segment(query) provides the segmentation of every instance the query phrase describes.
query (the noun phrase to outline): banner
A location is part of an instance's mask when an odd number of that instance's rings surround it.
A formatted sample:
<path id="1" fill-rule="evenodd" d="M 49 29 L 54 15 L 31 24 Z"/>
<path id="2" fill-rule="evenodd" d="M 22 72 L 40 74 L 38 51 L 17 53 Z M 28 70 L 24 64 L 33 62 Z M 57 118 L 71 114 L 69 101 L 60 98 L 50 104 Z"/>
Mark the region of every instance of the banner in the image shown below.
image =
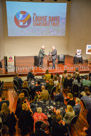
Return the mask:
<path id="1" fill-rule="evenodd" d="M 7 72 L 15 72 L 15 57 L 13 56 L 8 56 L 7 59 Z"/>

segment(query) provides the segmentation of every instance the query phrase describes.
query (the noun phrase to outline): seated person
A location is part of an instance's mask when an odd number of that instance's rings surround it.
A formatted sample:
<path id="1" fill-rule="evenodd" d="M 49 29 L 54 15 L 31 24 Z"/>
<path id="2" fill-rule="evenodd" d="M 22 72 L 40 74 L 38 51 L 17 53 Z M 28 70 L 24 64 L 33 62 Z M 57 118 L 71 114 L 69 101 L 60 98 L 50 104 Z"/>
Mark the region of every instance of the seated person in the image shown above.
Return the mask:
<path id="1" fill-rule="evenodd" d="M 50 75 L 49 70 L 46 70 L 44 77 L 45 80 L 48 81 L 51 79 L 51 73 Z"/>
<path id="2" fill-rule="evenodd" d="M 87 114 L 87 120 L 89 127 L 87 127 L 89 128 L 85 127 L 82 129 L 86 132 L 87 136 L 90 136 L 91 134 L 91 110 L 90 108 Z"/>
<path id="3" fill-rule="evenodd" d="M 9 134 L 13 135 L 14 131 L 15 133 L 16 119 L 13 112 L 11 113 L 10 114 L 10 110 L 6 103 L 3 103 L 1 107 L 0 116 L 2 118 L 3 126 L 7 126 L 8 130 L 9 130 Z"/>
<path id="4" fill-rule="evenodd" d="M 40 80 L 38 81 L 37 81 L 34 87 L 34 92 L 36 92 L 40 91 L 41 93 L 41 84 Z"/>
<path id="5" fill-rule="evenodd" d="M 89 76 L 85 76 L 83 80 L 82 79 L 82 84 L 84 88 L 86 86 L 89 87 L 91 86 L 91 81 L 89 80 Z"/>
<path id="6" fill-rule="evenodd" d="M 15 80 L 16 80 L 18 84 L 17 83 L 17 88 L 21 90 L 22 86 L 22 82 L 23 82 L 21 78 L 19 77 L 18 73 L 16 73 L 14 79 Z"/>
<path id="7" fill-rule="evenodd" d="M 17 117 L 18 119 L 22 110 L 22 105 L 25 101 L 25 98 L 24 93 L 20 93 L 18 97 L 18 100 L 17 101 L 15 114 Z"/>
<path id="8" fill-rule="evenodd" d="M 34 76 L 32 72 L 32 69 L 31 69 L 28 74 L 27 76 L 27 80 L 35 79 L 34 78 Z"/>
<path id="9" fill-rule="evenodd" d="M 67 105 L 67 109 L 65 110 L 66 112 L 63 119 L 66 124 L 69 125 L 70 124 L 72 119 L 75 115 L 75 113 L 71 105 Z"/>
<path id="10" fill-rule="evenodd" d="M 75 65 L 76 64 L 80 62 L 83 63 L 83 59 L 82 56 L 81 51 L 77 50 L 76 56 L 75 54 L 73 61 Z"/>
<path id="11" fill-rule="evenodd" d="M 65 78 L 64 79 L 64 84 L 63 85 L 65 89 L 67 88 L 71 88 L 72 86 L 73 79 L 72 78 L 70 74 L 67 74 L 69 75 Z"/>
<path id="12" fill-rule="evenodd" d="M 41 101 L 50 99 L 49 98 L 49 94 L 47 90 L 46 91 L 44 84 L 43 86 L 42 84 L 41 89 L 43 91 L 38 94 L 38 99 Z"/>
<path id="13" fill-rule="evenodd" d="M 54 87 L 55 85 L 56 87 L 59 82 L 57 76 L 55 74 L 54 79 Z"/>
<path id="14" fill-rule="evenodd" d="M 55 107 L 52 112 L 53 112 L 51 115 L 51 117 L 52 121 L 56 121 L 56 116 L 61 115 L 62 117 L 61 112 L 61 110 L 59 109 L 55 110 L 57 109 Z"/>
<path id="15" fill-rule="evenodd" d="M 59 101 L 64 103 L 64 97 L 60 89 L 58 89 L 57 92 L 54 92 L 54 99 L 55 101 Z"/>
<path id="16" fill-rule="evenodd" d="M 2 95 L 0 103 L 0 109 L 1 111 L 1 107 L 3 103 L 6 103 L 9 108 L 9 101 L 7 100 L 5 100 L 5 97 L 6 96 Z"/>
<path id="17" fill-rule="evenodd" d="M 62 116 L 61 115 L 57 115 L 56 117 L 56 121 L 53 121 L 52 124 L 52 130 L 51 135 L 54 136 L 65 136 L 65 135 L 67 131 L 67 127 L 66 129 L 65 123 L 62 119 Z"/>
<path id="18" fill-rule="evenodd" d="M 91 95 L 90 91 L 86 91 L 86 95 L 81 97 L 81 100 L 84 101 L 85 104 L 88 111 L 91 107 Z"/>
<path id="19" fill-rule="evenodd" d="M 50 79 L 48 83 L 46 83 L 46 89 L 47 89 L 49 93 L 49 95 L 51 91 L 54 86 L 53 79 Z"/>
<path id="20" fill-rule="evenodd" d="M 33 131 L 33 129 L 34 121 L 32 116 L 32 112 L 30 108 L 27 104 L 28 103 L 23 103 L 22 105 L 22 109 L 20 114 L 18 122 L 18 126 L 21 130 L 21 135 L 25 135 L 28 134 L 28 133 Z"/>
<path id="21" fill-rule="evenodd" d="M 67 96 L 67 105 L 71 105 L 72 107 L 75 106 L 75 101 L 74 101 L 72 93 L 68 93 Z"/>
<path id="22" fill-rule="evenodd" d="M 22 89 L 24 89 L 28 91 L 29 93 L 29 89 L 28 82 L 26 81 L 24 81 L 22 87 Z"/>
<path id="23" fill-rule="evenodd" d="M 46 115 L 42 112 L 42 108 L 40 107 L 37 108 L 37 112 L 35 112 L 33 116 L 34 122 L 34 129 L 35 127 L 36 122 L 41 121 L 48 125 L 48 121 L 47 123 L 48 118 L 47 115 Z"/>
<path id="24" fill-rule="evenodd" d="M 33 136 L 49 136 L 48 132 L 49 134 L 47 127 L 48 126 L 44 123 L 42 124 L 41 124 L 40 128 L 35 131 L 35 135 Z"/>
<path id="25" fill-rule="evenodd" d="M 73 110 L 75 111 L 75 115 L 79 116 L 79 114 L 81 110 L 80 99 L 78 98 L 76 98 L 75 102 L 75 106 L 73 106 Z"/>

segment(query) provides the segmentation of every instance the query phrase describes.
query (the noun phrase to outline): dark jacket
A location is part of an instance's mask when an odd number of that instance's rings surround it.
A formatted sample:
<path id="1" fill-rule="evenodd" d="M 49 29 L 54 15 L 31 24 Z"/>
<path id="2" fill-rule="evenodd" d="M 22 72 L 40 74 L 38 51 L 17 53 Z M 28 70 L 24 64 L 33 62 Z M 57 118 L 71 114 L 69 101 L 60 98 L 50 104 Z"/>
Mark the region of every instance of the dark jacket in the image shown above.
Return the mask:
<path id="1" fill-rule="evenodd" d="M 27 80 L 32 79 L 34 79 L 34 76 L 32 72 L 29 72 L 27 76 Z"/>
<path id="2" fill-rule="evenodd" d="M 24 134 L 26 134 L 31 131 L 32 133 L 33 129 L 33 125 L 34 121 L 31 115 L 31 112 L 29 111 L 22 110 L 20 115 L 18 123 L 18 127 L 21 129 L 21 133 Z"/>
<path id="3" fill-rule="evenodd" d="M 65 136 L 65 134 L 67 131 L 66 126 L 61 125 L 63 124 L 58 124 L 60 123 L 54 121 L 52 124 L 52 136 Z"/>
<path id="4" fill-rule="evenodd" d="M 51 52 L 52 58 L 52 60 L 56 60 L 57 56 L 57 50 L 55 49 Z"/>
<path id="5" fill-rule="evenodd" d="M 41 48 L 39 52 L 38 58 L 39 57 L 40 58 L 44 58 L 45 54 L 45 53 L 44 49 Z"/>
<path id="6" fill-rule="evenodd" d="M 55 101 L 59 101 L 64 103 L 64 97 L 62 93 L 58 94 L 54 96 Z"/>
<path id="7" fill-rule="evenodd" d="M 75 111 L 75 115 L 77 115 L 78 116 L 81 110 L 81 106 L 82 105 L 78 104 L 74 106 L 73 109 Z"/>

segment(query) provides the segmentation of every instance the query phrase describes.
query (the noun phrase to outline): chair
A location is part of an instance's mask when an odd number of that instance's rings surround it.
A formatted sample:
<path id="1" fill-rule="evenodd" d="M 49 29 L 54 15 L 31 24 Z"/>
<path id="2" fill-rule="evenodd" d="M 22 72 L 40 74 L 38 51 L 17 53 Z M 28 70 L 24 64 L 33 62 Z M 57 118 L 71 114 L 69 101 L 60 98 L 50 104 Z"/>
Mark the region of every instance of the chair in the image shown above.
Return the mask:
<path id="1" fill-rule="evenodd" d="M 45 122 L 41 121 L 37 121 L 35 124 L 35 130 L 38 129 L 40 129 L 41 125 Z"/>
<path id="2" fill-rule="evenodd" d="M 4 85 L 4 84 L 3 80 L 0 87 L 0 95 L 2 93 Z"/>
<path id="3" fill-rule="evenodd" d="M 56 89 L 55 85 L 51 90 L 50 95 L 50 99 L 53 99 L 54 97 L 53 93 L 54 93 Z"/>
<path id="4" fill-rule="evenodd" d="M 17 80 L 15 79 L 14 78 L 13 82 L 16 87 L 19 88 L 19 84 Z"/>
<path id="5" fill-rule="evenodd" d="M 70 132 L 71 127 L 74 127 L 75 130 L 77 134 L 78 134 L 76 126 L 76 121 L 77 123 L 78 116 L 75 115 L 71 120 L 71 122 L 69 126 L 69 130 L 67 131 L 69 131 L 69 135 L 71 135 Z"/>
<path id="6" fill-rule="evenodd" d="M 14 89 L 16 92 L 17 93 L 19 94 L 20 92 L 20 87 L 18 82 L 15 78 L 13 81 L 13 85 Z"/>
<path id="7" fill-rule="evenodd" d="M 84 110 L 87 109 L 86 104 L 84 100 L 81 100 L 83 105 L 83 111 L 82 112 L 86 111 Z"/>
<path id="8" fill-rule="evenodd" d="M 63 54 L 59 55 L 58 56 L 58 64 L 63 63 L 61 64 L 65 64 L 65 55 L 61 55 Z"/>
<path id="9" fill-rule="evenodd" d="M 29 93 L 27 89 L 22 89 L 21 92 L 24 93 L 25 97 L 27 97 L 29 100 Z"/>
<path id="10" fill-rule="evenodd" d="M 2 118 L 0 116 L 0 136 L 2 136 L 2 132 L 3 126 Z"/>
<path id="11" fill-rule="evenodd" d="M 80 95 L 80 93 L 78 85 L 74 84 L 73 86 L 72 84 L 72 93 L 74 97 L 79 97 Z"/>
<path id="12" fill-rule="evenodd" d="M 2 68 L 2 62 L 0 60 L 0 68 Z"/>

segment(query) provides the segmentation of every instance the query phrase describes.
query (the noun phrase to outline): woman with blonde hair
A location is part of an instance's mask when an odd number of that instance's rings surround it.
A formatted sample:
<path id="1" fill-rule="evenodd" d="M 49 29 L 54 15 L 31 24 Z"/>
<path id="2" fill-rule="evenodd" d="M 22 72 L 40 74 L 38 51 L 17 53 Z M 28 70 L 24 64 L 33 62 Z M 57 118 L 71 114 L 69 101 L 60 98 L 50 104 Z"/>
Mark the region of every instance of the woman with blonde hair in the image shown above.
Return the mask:
<path id="1" fill-rule="evenodd" d="M 51 79 L 51 73 L 50 75 L 49 70 L 46 70 L 44 77 L 45 80 L 48 81 Z"/>
<path id="2" fill-rule="evenodd" d="M 65 110 L 66 112 L 63 119 L 65 122 L 65 123 L 69 125 L 70 124 L 72 119 L 75 115 L 75 113 L 71 105 L 67 105 L 67 109 Z"/>
<path id="3" fill-rule="evenodd" d="M 32 117 L 32 112 L 29 108 L 27 104 L 28 103 L 23 103 L 22 105 L 22 109 L 20 114 L 18 122 L 18 126 L 21 130 L 21 135 L 25 135 L 33 131 L 33 125 L 34 121 Z"/>
<path id="4" fill-rule="evenodd" d="M 13 134 L 15 131 L 16 119 L 13 112 L 11 114 L 10 111 L 6 103 L 3 103 L 1 107 L 0 115 L 2 119 L 3 123 L 3 126 L 5 126 L 5 128 L 9 128 L 5 131 L 9 130 L 9 134 L 12 135 L 13 135 Z"/>
<path id="5" fill-rule="evenodd" d="M 0 114 L 4 114 L 6 118 L 10 113 L 10 111 L 6 103 L 3 103 L 1 107 L 1 109 Z"/>
<path id="6" fill-rule="evenodd" d="M 42 112 L 42 108 L 40 107 L 38 107 L 37 109 L 37 113 L 36 111 L 33 116 L 34 122 L 34 130 L 35 128 L 35 123 L 39 121 L 43 122 L 48 125 L 48 121 L 47 123 L 48 118 L 47 115 L 46 115 Z"/>
<path id="7" fill-rule="evenodd" d="M 24 81 L 22 87 L 24 88 L 28 87 L 28 82 L 26 81 Z"/>
<path id="8" fill-rule="evenodd" d="M 49 95 L 51 91 L 54 86 L 54 84 L 53 79 L 50 79 L 48 83 L 47 82 L 46 86 L 47 91 L 48 89 Z"/>

